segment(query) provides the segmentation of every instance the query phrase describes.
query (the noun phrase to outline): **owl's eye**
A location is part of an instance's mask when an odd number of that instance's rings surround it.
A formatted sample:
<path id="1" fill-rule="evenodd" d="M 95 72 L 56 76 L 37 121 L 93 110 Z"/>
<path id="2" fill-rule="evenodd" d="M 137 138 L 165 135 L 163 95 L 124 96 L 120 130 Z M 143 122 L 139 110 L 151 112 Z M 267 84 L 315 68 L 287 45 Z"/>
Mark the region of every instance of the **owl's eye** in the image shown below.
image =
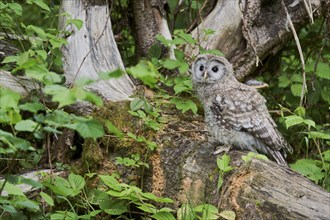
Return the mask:
<path id="1" fill-rule="evenodd" d="M 204 66 L 202 64 L 199 68 L 200 71 L 203 71 L 204 70 Z"/>
<path id="2" fill-rule="evenodd" d="M 219 67 L 214 66 L 213 68 L 212 66 L 212 71 L 216 73 L 216 71 L 217 73 L 219 69 L 217 68 Z"/>

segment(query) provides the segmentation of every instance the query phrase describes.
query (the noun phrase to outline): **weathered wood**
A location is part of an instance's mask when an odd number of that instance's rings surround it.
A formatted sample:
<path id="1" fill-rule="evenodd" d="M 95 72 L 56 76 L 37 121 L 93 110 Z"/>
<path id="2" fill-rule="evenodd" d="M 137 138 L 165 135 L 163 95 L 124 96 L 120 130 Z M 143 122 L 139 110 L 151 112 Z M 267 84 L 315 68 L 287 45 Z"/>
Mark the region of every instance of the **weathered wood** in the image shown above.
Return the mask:
<path id="1" fill-rule="evenodd" d="M 198 40 L 199 44 L 204 48 L 208 50 L 211 49 L 218 49 L 226 55 L 229 60 L 233 57 L 236 52 L 238 48 L 244 46 L 244 40 L 242 32 L 242 20 L 243 14 L 240 7 L 239 0 L 233 0 L 229 1 L 218 1 L 215 7 L 211 12 L 191 33 L 194 38 Z M 211 35 L 205 35 L 202 29 L 211 29 L 215 31 L 215 33 Z M 199 53 L 199 48 L 194 48 L 194 50 L 190 52 L 195 55 Z M 242 4 L 245 4 L 245 1 L 242 1 Z"/>
<path id="2" fill-rule="evenodd" d="M 192 33 L 194 37 L 200 41 L 202 46 L 208 49 L 218 49 L 224 53 L 234 66 L 236 77 L 241 80 L 255 71 L 267 57 L 272 56 L 282 49 L 287 41 L 293 38 L 284 9 L 281 4 L 281 1 L 249 0 L 223 0 L 218 2 L 214 9 Z M 304 25 L 310 23 L 310 18 L 303 1 L 290 1 L 284 0 L 285 4 L 287 8 L 294 26 L 298 30 Z M 325 13 L 323 9 L 321 0 L 309 0 L 315 18 Z M 202 32 L 203 29 L 213 29 L 216 33 L 210 36 L 205 36 Z M 190 53 L 197 54 L 198 50 L 189 51 Z"/>
<path id="3" fill-rule="evenodd" d="M 256 220 L 261 219 L 299 219 L 303 220 L 308 219 L 323 219 L 325 220 L 330 218 L 330 194 L 315 184 L 288 168 L 280 166 L 270 161 L 253 160 L 245 164 L 235 171 L 223 188 L 218 207 L 222 210 L 233 210 L 240 219 L 252 219 Z"/>
<path id="4" fill-rule="evenodd" d="M 157 42 L 156 38 L 155 38 L 157 34 L 163 35 L 167 39 L 171 40 L 172 38 L 168 25 L 165 8 L 166 0 L 154 1 L 156 0 L 149 0 L 145 1 L 131 1 L 134 17 L 134 22 L 135 36 L 137 48 L 136 52 L 138 58 L 142 57 L 146 57 L 151 46 Z M 170 47 L 169 56 L 174 59 L 173 47 Z"/>
<path id="5" fill-rule="evenodd" d="M 40 90 L 41 88 L 39 84 L 29 78 L 22 76 L 16 76 L 6 71 L 0 70 L 0 86 L 7 88 L 19 93 L 24 96 L 26 96 L 33 90 L 41 91 Z"/>
<path id="6" fill-rule="evenodd" d="M 77 79 L 85 77 L 85 78 L 98 79 L 98 73 L 112 71 L 119 68 L 123 70 L 124 66 L 114 38 L 111 27 L 109 4 L 107 0 L 101 1 L 75 0 L 69 1 L 62 1 L 61 6 L 61 11 L 67 13 L 72 17 L 62 16 L 60 19 L 60 28 L 73 33 L 67 39 L 68 43 L 63 49 L 63 53 L 64 57 L 63 61 L 65 75 L 67 80 L 66 84 L 73 84 Z M 135 87 L 126 73 L 118 79 L 112 79 L 105 81 L 99 81 L 87 87 L 95 92 L 96 91 L 108 100 L 115 101 L 128 99 L 134 92 Z M 67 26 L 65 22 L 69 19 L 79 19 L 83 21 L 83 27 L 78 31 L 75 26 L 71 25 Z"/>

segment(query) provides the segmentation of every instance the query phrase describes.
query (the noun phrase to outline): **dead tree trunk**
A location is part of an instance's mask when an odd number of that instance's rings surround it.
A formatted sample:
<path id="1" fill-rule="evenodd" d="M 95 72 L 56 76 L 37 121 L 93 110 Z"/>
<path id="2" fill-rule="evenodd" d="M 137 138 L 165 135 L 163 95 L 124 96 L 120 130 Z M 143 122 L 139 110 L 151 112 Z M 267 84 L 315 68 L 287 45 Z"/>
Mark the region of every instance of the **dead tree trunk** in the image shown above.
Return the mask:
<path id="1" fill-rule="evenodd" d="M 318 0 L 312 0 L 308 1 L 311 7 L 305 5 L 306 1 L 294 1 L 282 0 L 277 1 L 255 0 L 227 0 L 218 2 L 212 12 L 192 32 L 193 36 L 200 40 L 201 46 L 207 49 L 218 49 L 223 52 L 228 59 L 233 63 L 236 77 L 241 80 L 255 71 L 267 57 L 273 56 L 282 49 L 288 40 L 293 38 L 292 29 L 289 24 L 289 19 L 291 19 L 295 29 L 298 30 L 303 26 L 311 22 L 311 19 L 326 13 L 326 1 Z M 203 29 L 212 29 L 216 31 L 215 35 L 208 36 L 204 36 Z M 196 54 L 200 51 L 196 49 L 190 53 Z M 287 8 L 289 16 L 285 13 Z"/>
<path id="2" fill-rule="evenodd" d="M 72 17 L 64 16 L 60 18 L 60 29 L 67 28 L 68 31 L 73 33 L 67 39 L 68 43 L 63 50 L 64 60 L 63 64 L 67 84 L 72 84 L 77 79 L 84 77 L 94 79 L 98 79 L 98 73 L 112 71 L 119 68 L 124 70 L 124 66 L 114 38 L 111 26 L 109 3 L 107 0 L 101 1 L 86 0 L 82 1 L 78 0 L 62 1 L 61 10 Z M 135 87 L 126 73 L 120 79 L 111 79 L 107 81 L 100 81 L 88 87 L 96 91 L 108 100 L 115 101 L 128 99 L 129 96 L 133 94 Z M 83 26 L 79 31 L 74 25 L 66 26 L 67 19 L 79 19 L 83 21 Z"/>
<path id="3" fill-rule="evenodd" d="M 151 46 L 157 42 L 156 38 L 155 38 L 157 34 L 163 35 L 167 39 L 172 39 L 172 37 L 167 23 L 165 7 L 166 5 L 166 0 L 156 1 L 152 0 L 142 1 L 137 1 L 133 0 L 131 2 L 133 10 L 134 18 L 135 37 L 137 44 L 137 57 L 146 57 Z M 173 47 L 169 52 L 170 57 L 174 59 L 173 51 Z"/>

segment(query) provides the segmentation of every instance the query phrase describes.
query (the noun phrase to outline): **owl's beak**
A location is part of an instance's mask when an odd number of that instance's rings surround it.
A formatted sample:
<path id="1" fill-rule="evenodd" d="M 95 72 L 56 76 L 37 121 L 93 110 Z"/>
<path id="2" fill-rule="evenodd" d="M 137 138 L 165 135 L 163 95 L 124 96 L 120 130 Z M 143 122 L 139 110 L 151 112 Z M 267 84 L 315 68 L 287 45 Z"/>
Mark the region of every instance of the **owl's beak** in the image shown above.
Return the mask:
<path id="1" fill-rule="evenodd" d="M 208 78 L 208 74 L 206 70 L 203 74 L 204 79 L 207 79 Z"/>

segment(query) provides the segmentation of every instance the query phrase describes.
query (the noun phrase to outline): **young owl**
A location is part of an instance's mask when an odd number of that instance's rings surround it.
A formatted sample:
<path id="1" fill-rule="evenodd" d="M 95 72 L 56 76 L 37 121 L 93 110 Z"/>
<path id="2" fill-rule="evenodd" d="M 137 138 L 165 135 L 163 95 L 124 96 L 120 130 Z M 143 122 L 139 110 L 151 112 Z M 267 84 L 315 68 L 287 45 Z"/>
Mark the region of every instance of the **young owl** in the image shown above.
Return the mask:
<path id="1" fill-rule="evenodd" d="M 286 151 L 292 152 L 292 148 L 284 139 L 277 129 L 275 123 L 268 112 L 265 98 L 255 89 L 237 81 L 234 75 L 232 66 L 224 57 L 208 54 L 198 55 L 192 66 L 192 77 L 193 87 L 204 107 L 205 115 L 205 122 L 207 123 L 209 131 L 213 137 L 217 142 L 244 150 L 258 152 L 266 155 L 276 160 L 277 164 L 287 165 L 285 159 Z"/>

